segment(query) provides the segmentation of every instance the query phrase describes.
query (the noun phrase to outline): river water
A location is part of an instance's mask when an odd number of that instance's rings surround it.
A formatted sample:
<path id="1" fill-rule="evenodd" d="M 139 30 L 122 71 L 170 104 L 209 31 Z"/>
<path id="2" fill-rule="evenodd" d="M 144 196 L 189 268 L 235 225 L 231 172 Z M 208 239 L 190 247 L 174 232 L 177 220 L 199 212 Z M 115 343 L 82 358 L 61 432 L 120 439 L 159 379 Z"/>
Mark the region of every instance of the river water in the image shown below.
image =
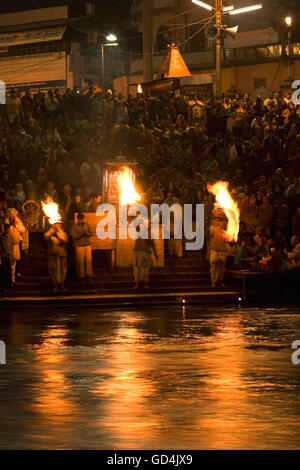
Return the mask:
<path id="1" fill-rule="evenodd" d="M 0 449 L 257 449 L 296 449 L 300 447 L 300 366 L 292 365 L 292 341 L 300 339 L 300 308 L 188 307 L 144 308 L 140 310 L 111 310 L 89 309 L 0 312 L 0 339 L 5 341 L 7 346 L 7 365 L 0 365 Z"/>

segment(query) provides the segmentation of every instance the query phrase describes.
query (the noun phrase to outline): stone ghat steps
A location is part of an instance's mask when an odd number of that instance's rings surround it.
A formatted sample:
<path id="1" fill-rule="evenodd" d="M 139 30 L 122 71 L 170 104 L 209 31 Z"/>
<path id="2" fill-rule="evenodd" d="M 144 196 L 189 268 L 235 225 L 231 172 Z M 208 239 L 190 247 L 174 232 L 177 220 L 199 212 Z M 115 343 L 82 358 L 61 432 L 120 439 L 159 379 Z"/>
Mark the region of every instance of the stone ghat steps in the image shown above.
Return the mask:
<path id="1" fill-rule="evenodd" d="M 190 263 L 189 260 L 177 260 L 167 264 L 163 267 L 155 267 L 150 270 L 150 279 L 152 277 L 165 279 L 167 277 L 171 278 L 193 277 L 199 275 L 206 276 L 209 272 L 209 263 L 205 260 L 201 260 L 194 263 Z M 111 269 L 104 267 L 103 268 L 98 266 L 94 266 L 94 274 L 96 278 L 117 280 L 127 278 L 128 276 L 132 276 L 133 271 L 133 267 L 125 268 L 119 268 Z M 20 271 L 23 279 L 39 282 L 44 278 L 49 277 L 46 262 L 42 265 L 33 267 L 33 265 L 27 264 L 25 265 L 22 263 Z"/>
<path id="2" fill-rule="evenodd" d="M 220 288 L 213 289 L 209 286 L 201 286 L 190 288 L 183 287 L 167 288 L 151 288 L 147 290 L 145 289 L 139 289 L 137 290 L 133 289 L 133 284 L 127 288 L 114 290 L 104 289 L 91 289 L 83 288 L 74 290 L 70 289 L 66 292 L 59 292 L 55 294 L 53 293 L 52 289 L 43 290 L 23 291 L 22 290 L 18 291 L 11 290 L 5 297 L 12 298 L 33 297 L 31 298 L 42 297 L 63 296 L 67 297 L 76 296 L 91 296 L 96 295 L 103 296 L 108 295 L 116 298 L 120 296 L 133 295 L 144 295 L 149 294 L 157 296 L 160 295 L 170 295 L 179 296 L 183 291 L 188 295 L 193 295 L 196 293 L 202 294 L 206 292 L 211 295 L 225 290 Z"/>
<path id="3" fill-rule="evenodd" d="M 108 292 L 122 292 L 132 290 L 134 285 L 133 277 L 129 277 L 125 280 L 114 282 L 108 281 L 96 282 L 98 281 L 90 282 L 75 282 L 67 281 L 65 284 L 67 289 L 73 292 L 82 292 L 80 291 L 95 292 L 103 291 Z M 200 289 L 207 289 L 210 285 L 210 281 L 208 277 L 189 280 L 171 280 L 160 281 L 150 280 L 149 283 L 150 290 L 167 292 L 185 289 L 184 290 L 192 291 Z M 15 295 L 24 295 L 25 293 L 32 294 L 33 292 L 48 293 L 52 291 L 52 285 L 50 279 L 46 280 L 42 283 L 18 282 L 12 290 Z"/>
<path id="4" fill-rule="evenodd" d="M 186 271 L 175 271 L 167 272 L 157 269 L 156 271 L 151 273 L 149 277 L 150 282 L 163 282 L 167 281 L 171 282 L 176 281 L 186 281 L 203 280 L 208 277 L 208 271 L 202 271 L 196 270 L 192 272 Z M 110 273 L 108 272 L 98 273 L 94 276 L 93 283 L 115 283 L 125 281 L 133 278 L 133 271 L 132 269 L 125 272 L 115 272 Z M 41 285 L 49 283 L 50 279 L 49 275 L 46 272 L 41 275 L 34 276 L 30 274 L 23 274 L 18 282 L 22 284 L 39 284 Z M 72 282 L 72 281 L 67 275 L 67 282 Z"/>
<path id="5" fill-rule="evenodd" d="M 151 269 L 150 278 L 154 277 L 156 278 L 160 277 L 164 278 L 169 277 L 170 279 L 174 278 L 183 277 L 193 277 L 199 275 L 208 275 L 209 271 L 209 267 L 208 265 L 204 267 L 184 267 L 180 269 L 176 267 L 172 268 L 160 267 L 162 268 Z M 130 269 L 111 271 L 108 269 L 102 271 L 98 269 L 94 270 L 94 274 L 95 278 L 108 279 L 122 279 L 133 275 L 133 268 L 128 268 Z M 35 271 L 36 272 L 22 269 L 20 270 L 22 279 L 39 281 L 41 279 L 49 277 L 47 269 L 43 269 Z"/>
<path id="6" fill-rule="evenodd" d="M 206 270 L 209 264 L 207 260 L 202 256 L 200 256 L 196 253 L 192 256 L 189 254 L 185 254 L 183 258 L 165 258 L 165 266 L 161 268 L 167 272 L 174 270 L 174 268 L 179 269 L 187 269 L 192 270 L 196 268 Z M 47 263 L 47 259 L 45 254 L 43 257 L 29 257 L 22 260 L 21 271 L 25 273 L 33 272 L 33 269 L 46 269 Z M 101 263 L 101 261 L 94 258 L 94 268 L 95 272 L 109 272 L 110 268 Z M 122 271 L 130 270 L 132 268 L 116 268 L 117 272 Z"/>
<path id="7" fill-rule="evenodd" d="M 191 263 L 188 261 L 182 262 L 178 262 L 177 260 L 169 263 L 162 267 L 155 267 L 150 270 L 150 275 L 162 274 L 166 274 L 170 275 L 175 273 L 177 274 L 184 273 L 189 274 L 187 273 L 208 272 L 209 270 L 209 264 L 206 260 L 202 260 L 199 262 Z M 132 267 L 126 268 L 118 268 L 112 269 L 104 267 L 103 268 L 98 266 L 94 266 L 94 274 L 97 276 L 111 277 L 112 275 L 116 276 L 119 275 L 127 275 L 132 273 Z M 44 264 L 40 266 L 33 269 L 32 265 L 28 264 L 22 264 L 21 269 L 21 273 L 23 276 L 30 277 L 47 276 L 47 266 L 44 262 Z"/>
<path id="8" fill-rule="evenodd" d="M 183 290 L 190 293 L 208 291 L 210 290 L 209 264 L 206 259 L 198 254 L 189 252 L 184 254 L 184 257 L 179 259 L 174 258 L 167 260 L 167 264 L 163 267 L 151 269 L 149 280 L 150 291 L 157 294 L 177 293 Z M 128 268 L 118 268 L 111 270 L 105 267 L 99 267 L 99 263 L 94 263 L 94 278 L 92 282 L 83 281 L 79 282 L 73 280 L 68 275 L 65 284 L 68 291 L 67 296 L 74 295 L 124 295 L 135 292 L 133 289 L 134 285 L 133 272 L 132 267 Z M 21 264 L 21 276 L 16 285 L 9 294 L 9 297 L 36 296 L 48 296 L 52 294 L 53 287 L 47 271 L 46 257 L 40 257 L 35 259 L 29 257 Z M 142 292 L 148 292 L 143 289 Z"/>
<path id="9" fill-rule="evenodd" d="M 200 264 L 196 264 L 192 265 L 192 264 L 179 265 L 175 264 L 173 265 L 169 265 L 159 268 L 161 272 L 169 273 L 170 274 L 176 272 L 184 272 L 193 273 L 198 271 L 207 272 L 209 271 L 209 263 L 207 262 L 203 262 Z"/>

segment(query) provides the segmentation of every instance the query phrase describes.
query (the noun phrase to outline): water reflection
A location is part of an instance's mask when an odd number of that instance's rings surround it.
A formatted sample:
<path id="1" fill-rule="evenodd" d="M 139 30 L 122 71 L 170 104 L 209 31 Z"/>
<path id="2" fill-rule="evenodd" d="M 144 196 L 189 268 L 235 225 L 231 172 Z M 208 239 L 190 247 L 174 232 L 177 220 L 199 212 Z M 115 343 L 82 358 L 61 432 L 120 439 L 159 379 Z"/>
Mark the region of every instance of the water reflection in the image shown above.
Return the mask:
<path id="1" fill-rule="evenodd" d="M 185 449 L 299 448 L 300 421 L 298 400 L 300 381 L 299 369 L 291 364 L 291 343 L 300 337 L 300 324 L 299 309 L 192 308 L 186 305 L 180 308 L 148 309 L 141 311 L 104 311 L 90 310 L 75 312 L 48 311 L 1 313 L 0 336 L 7 344 L 7 365 L 0 368 L 1 423 L 0 432 L 0 448 L 44 448 Z"/>

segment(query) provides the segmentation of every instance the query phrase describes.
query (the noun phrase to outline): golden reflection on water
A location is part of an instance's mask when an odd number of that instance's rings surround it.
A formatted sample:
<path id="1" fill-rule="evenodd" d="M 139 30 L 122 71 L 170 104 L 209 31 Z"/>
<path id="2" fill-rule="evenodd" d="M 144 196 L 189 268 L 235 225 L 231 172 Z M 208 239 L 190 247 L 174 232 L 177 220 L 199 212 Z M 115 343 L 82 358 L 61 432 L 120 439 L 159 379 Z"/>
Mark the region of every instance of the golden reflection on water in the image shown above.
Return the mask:
<path id="1" fill-rule="evenodd" d="M 113 351 L 111 357 L 112 363 L 116 365 L 112 372 L 112 376 L 103 384 L 99 387 L 98 391 L 101 396 L 107 398 L 105 405 L 105 413 L 109 418 L 105 423 L 105 427 L 109 432 L 114 434 L 116 440 L 120 443 L 119 448 L 129 448 L 131 442 L 139 436 L 147 436 L 147 440 L 154 439 L 155 429 L 159 427 L 160 423 L 159 417 L 154 416 L 147 404 L 155 392 L 155 385 L 150 377 L 146 379 L 143 375 L 145 370 L 151 367 L 151 358 L 143 352 L 139 352 L 135 347 L 135 343 L 139 336 L 139 332 L 135 327 L 123 327 L 117 330 L 115 339 L 118 345 Z M 111 397 L 118 397 L 118 399 L 111 399 Z"/>
<path id="2" fill-rule="evenodd" d="M 214 432 L 214 440 L 216 448 L 222 448 L 226 442 L 226 448 L 231 448 L 234 441 L 233 447 L 243 448 L 247 448 L 247 437 L 239 430 L 247 428 L 247 416 L 243 413 L 248 404 L 248 394 L 244 382 L 243 372 L 247 366 L 247 354 L 245 350 L 235 347 L 241 340 L 242 334 L 240 326 L 240 317 L 236 316 L 234 317 L 227 317 L 222 324 L 222 328 L 217 335 L 221 338 L 214 349 L 207 348 L 205 352 L 205 359 L 206 371 L 209 377 L 206 383 L 206 388 L 207 392 L 205 397 L 208 402 L 213 403 L 214 413 L 203 413 L 199 419 L 198 423 L 199 429 L 206 429 L 206 433 Z"/>
<path id="3" fill-rule="evenodd" d="M 300 423 L 298 411 L 298 388 L 294 385 L 297 372 L 291 365 L 288 350 L 272 349 L 260 346 L 276 345 L 286 328 L 286 318 L 269 323 L 269 318 L 245 319 L 245 311 L 233 315 L 191 316 L 187 307 L 172 317 L 132 312 L 117 312 L 115 317 L 102 317 L 96 314 L 83 315 L 74 322 L 62 321 L 42 324 L 39 329 L 22 328 L 22 319 L 12 322 L 10 347 L 20 349 L 23 341 L 24 355 L 18 354 L 10 372 L 9 365 L 5 371 L 23 382 L 18 394 L 14 389 L 4 395 L 3 427 L 14 433 L 11 417 L 20 405 L 18 426 L 23 428 L 22 434 L 15 434 L 21 448 L 51 448 L 196 449 L 296 448 L 300 443 Z M 291 338 L 300 330 L 300 320 L 292 318 L 290 329 Z"/>
<path id="4" fill-rule="evenodd" d="M 37 421 L 41 424 L 38 433 L 47 446 L 55 436 L 59 444 L 61 439 L 65 438 L 65 431 L 69 432 L 68 424 L 74 424 L 74 414 L 77 410 L 77 405 L 71 397 L 71 385 L 66 377 L 64 366 L 68 363 L 67 350 L 64 346 L 69 332 L 67 328 L 49 327 L 41 334 L 40 343 L 35 348 L 34 363 L 33 367 L 38 371 L 39 379 L 33 392 L 33 397 L 29 404 L 29 408 L 32 413 L 38 417 Z M 42 437 L 46 433 L 45 438 Z"/>

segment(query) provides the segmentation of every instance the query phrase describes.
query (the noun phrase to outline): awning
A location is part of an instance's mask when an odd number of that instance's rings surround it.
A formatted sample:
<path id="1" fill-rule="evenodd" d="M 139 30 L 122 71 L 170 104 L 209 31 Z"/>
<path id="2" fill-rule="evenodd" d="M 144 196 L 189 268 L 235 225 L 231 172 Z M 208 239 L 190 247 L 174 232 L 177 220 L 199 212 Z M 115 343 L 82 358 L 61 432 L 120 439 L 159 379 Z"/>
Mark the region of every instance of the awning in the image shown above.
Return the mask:
<path id="1" fill-rule="evenodd" d="M 56 80 L 46 81 L 34 82 L 10 83 L 6 84 L 6 90 L 10 91 L 8 90 L 14 89 L 18 91 L 19 92 L 24 92 L 28 90 L 32 90 L 33 91 L 50 89 L 66 87 L 66 80 L 62 79 L 63 80 Z"/>
<path id="2" fill-rule="evenodd" d="M 10 33 L 0 34 L 0 48 L 4 47 L 28 44 L 43 42 L 54 41 L 61 40 L 65 31 L 67 27 L 63 26 L 61 27 L 57 27 L 45 28 L 37 30 L 25 31 Z"/>

